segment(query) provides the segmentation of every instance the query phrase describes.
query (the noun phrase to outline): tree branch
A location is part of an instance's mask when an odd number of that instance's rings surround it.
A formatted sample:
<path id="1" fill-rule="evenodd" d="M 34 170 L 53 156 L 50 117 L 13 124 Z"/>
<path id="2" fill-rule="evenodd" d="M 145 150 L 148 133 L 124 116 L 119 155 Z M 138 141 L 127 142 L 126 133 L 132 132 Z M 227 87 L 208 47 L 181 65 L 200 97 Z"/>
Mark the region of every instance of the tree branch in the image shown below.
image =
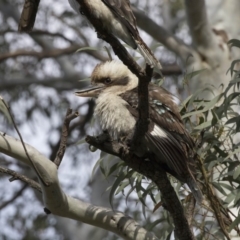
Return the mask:
<path id="1" fill-rule="evenodd" d="M 66 37 L 62 34 L 57 32 L 52 32 L 45 30 L 36 29 L 28 33 L 30 36 L 33 35 L 45 35 L 53 37 L 58 37 L 63 39 L 69 43 L 71 44 L 75 44 L 73 43 L 75 42 L 70 39 Z M 18 32 L 14 29 L 9 28 L 1 31 L 0 30 L 0 35 L 4 35 L 8 33 L 14 33 L 19 35 L 19 32 Z"/>
<path id="2" fill-rule="evenodd" d="M 79 113 L 77 112 L 73 112 L 72 109 L 68 109 L 64 120 L 64 125 L 63 123 L 61 138 L 58 151 L 57 152 L 56 156 L 54 160 L 54 162 L 58 168 L 60 165 L 65 152 L 67 143 L 67 139 L 69 134 L 69 128 L 70 122 L 74 119 L 79 116 Z"/>
<path id="3" fill-rule="evenodd" d="M 25 1 L 22 12 L 21 17 L 19 22 L 19 26 L 18 29 L 21 33 L 21 31 L 27 32 L 31 31 L 34 25 L 37 13 L 40 0 L 30 1 L 32 0 L 25 0 Z"/>
<path id="4" fill-rule="evenodd" d="M 20 180 L 25 183 L 27 184 L 38 191 L 41 192 L 41 188 L 40 184 L 31 179 L 29 179 L 29 178 L 14 171 L 10 169 L 6 168 L 0 166 L 0 172 L 6 174 L 11 175 L 13 177 L 11 181 L 14 180 Z"/>
<path id="5" fill-rule="evenodd" d="M 163 69 L 161 70 L 163 75 L 165 76 L 178 75 L 183 74 L 183 71 L 182 70 L 177 63 L 171 64 L 165 64 L 163 63 L 162 65 Z"/>
<path id="6" fill-rule="evenodd" d="M 10 108 L 4 100 L 5 99 L 0 99 L 2 104 L 4 105 L 6 110 L 7 110 L 9 116 L 18 135 L 22 144 L 22 146 L 25 152 L 26 156 L 31 164 L 32 164 L 32 168 L 36 171 L 35 172 L 37 175 L 39 179 L 42 183 L 43 184 L 46 186 L 49 184 L 47 183 L 49 182 L 45 181 L 44 176 L 43 178 L 40 172 L 39 172 L 31 158 L 31 157 L 26 148 L 25 143 L 23 140 L 23 139 L 19 130 L 16 123 L 15 122 L 14 115 L 12 113 Z"/>
<path id="7" fill-rule="evenodd" d="M 208 20 L 206 9 L 205 0 L 185 0 L 186 13 L 187 15 L 188 23 L 190 30 L 193 42 L 193 46 L 201 53 L 201 48 L 214 50 L 217 46 L 212 29 Z"/>
<path id="8" fill-rule="evenodd" d="M 149 98 L 148 85 L 151 81 L 152 76 L 153 72 L 153 68 L 151 68 L 147 63 L 145 72 L 146 74 L 146 78 L 145 76 L 144 80 L 142 76 L 142 81 L 139 81 L 138 86 L 138 98 L 139 102 L 138 107 L 139 117 L 137 121 L 136 126 L 133 137 L 132 138 L 131 147 L 131 151 L 135 149 L 140 145 L 143 138 L 148 130 L 149 120 Z"/>
<path id="9" fill-rule="evenodd" d="M 17 51 L 3 54 L 1 54 L 0 58 L 0 62 L 1 62 L 9 58 L 15 58 L 21 56 L 26 56 L 35 57 L 39 60 L 43 59 L 44 58 L 56 58 L 64 55 L 68 55 L 74 53 L 81 48 L 86 47 L 82 45 L 72 45 L 66 48 L 58 49 L 44 50 L 40 52 L 36 51 L 18 50 Z M 84 50 L 80 52 L 85 52 L 97 59 L 103 61 L 108 59 L 104 57 L 94 51 Z"/>
<path id="10" fill-rule="evenodd" d="M 66 195 L 62 190 L 58 178 L 58 173 L 56 165 L 34 148 L 27 144 L 25 144 L 28 152 L 29 152 L 35 165 L 45 178 L 48 179 L 48 187 L 41 183 L 41 187 L 43 195 L 44 204 L 52 213 L 56 215 L 73 219 L 105 229 L 119 235 L 122 239 L 133 240 L 137 239 L 140 240 L 157 240 L 158 238 L 152 233 L 147 231 L 131 218 L 120 212 L 115 212 L 108 208 L 98 207 Z M 32 167 L 32 166 L 23 149 L 20 141 L 15 138 L 11 137 L 0 132 L 0 152 L 4 153 Z"/>
<path id="11" fill-rule="evenodd" d="M 15 86 L 21 86 L 21 88 L 26 88 L 30 86 L 32 84 L 36 84 L 44 86 L 49 86 L 59 91 L 76 89 L 78 88 L 80 89 L 87 86 L 87 82 L 82 82 L 77 80 L 81 79 L 85 79 L 87 77 L 85 76 L 81 76 L 78 72 L 78 74 L 68 77 L 67 80 L 63 77 L 49 78 L 40 79 L 27 77 L 25 78 L 19 78 L 3 79 L 5 78 L 0 79 L 1 88 L 7 91 L 17 87 Z M 166 76 L 167 75 L 178 75 L 182 74 L 182 69 L 181 71 L 180 67 L 175 64 L 173 65 L 163 65 L 162 73 Z M 157 78 L 161 77 L 157 74 L 155 74 L 156 78 Z"/>
<path id="12" fill-rule="evenodd" d="M 196 54 L 194 50 L 189 46 L 185 44 L 179 39 L 172 34 L 164 28 L 159 25 L 150 18 L 143 12 L 133 7 L 133 11 L 135 16 L 136 16 L 138 26 L 150 35 L 157 41 L 161 43 L 167 48 L 181 58 L 183 64 L 186 64 L 186 60 L 191 56 L 195 56 Z"/>
<path id="13" fill-rule="evenodd" d="M 81 76 L 80 74 L 76 74 L 69 77 L 67 79 L 63 77 L 59 77 L 53 78 L 55 77 L 49 78 L 40 79 L 34 78 L 11 78 L 11 82 L 10 79 L 0 79 L 1 87 L 2 89 L 6 90 L 10 90 L 14 88 L 16 88 L 16 86 L 23 88 L 27 88 L 28 86 L 32 84 L 36 84 L 44 86 L 49 86 L 58 90 L 59 91 L 67 90 L 71 90 L 75 88 L 82 88 L 87 86 L 87 82 L 80 82 L 79 79 L 83 79 L 87 77 L 85 76 Z"/>
<path id="14" fill-rule="evenodd" d="M 20 196 L 21 196 L 21 195 L 28 186 L 29 185 L 25 184 L 17 191 L 16 192 L 10 199 L 4 202 L 0 205 L 0 210 L 1 210 L 7 206 L 8 205 L 12 203 Z M 1 168 L 0 166 L 0 170 L 1 172 Z"/>
<path id="15" fill-rule="evenodd" d="M 80 115 L 78 119 L 73 123 L 70 126 L 68 134 L 70 135 L 75 129 L 79 129 L 79 132 L 78 139 L 80 139 L 86 135 L 86 131 L 85 127 L 87 123 L 89 123 L 92 118 L 94 110 L 95 103 L 91 100 L 83 104 L 88 107 L 88 112 L 84 115 Z M 57 153 L 60 143 L 60 141 L 57 142 L 57 143 L 51 146 L 51 153 L 49 158 L 52 159 L 54 159 Z M 74 141 L 73 139 L 72 142 Z M 75 139 L 75 141 L 74 144 L 76 141 Z"/>
<path id="16" fill-rule="evenodd" d="M 32 35 L 45 35 L 53 37 L 58 37 L 63 39 L 71 44 L 74 44 L 74 41 L 71 40 L 62 34 L 58 32 L 50 32 L 46 30 L 36 29 L 35 29 L 29 33 L 30 37 Z"/>
<path id="17" fill-rule="evenodd" d="M 64 73 L 65 77 L 67 78 L 71 77 L 76 74 L 76 71 L 73 65 L 66 57 L 62 56 L 63 57 L 56 58 L 55 60 L 59 65 L 61 69 Z M 19 14 L 18 9 L 12 4 L 8 2 L 7 2 L 3 4 L 0 3 L 0 7 L 2 8 L 2 13 L 6 15 L 6 19 L 7 18 L 10 16 L 18 23 L 20 17 Z M 54 46 L 53 42 L 42 37 L 43 36 L 30 35 L 35 42 L 39 45 L 45 50 L 47 50 L 51 51 L 54 47 Z"/>
<path id="18" fill-rule="evenodd" d="M 204 167 L 202 159 L 198 158 L 197 159 L 198 163 L 200 167 L 201 172 L 203 176 L 204 182 L 204 188 L 205 192 L 208 197 L 209 202 L 218 223 L 222 231 L 226 238 L 226 239 L 231 240 L 228 232 L 226 223 L 224 220 L 223 216 L 224 216 L 221 212 L 222 205 L 221 205 L 219 200 L 217 196 L 213 192 L 212 185 L 210 184 L 209 183 L 208 175 Z M 231 223 L 231 219 L 225 209 L 223 207 L 224 212 L 226 212 L 226 213 L 225 217 L 229 218 L 229 219 Z M 238 232 L 238 227 L 237 230 Z"/>
<path id="19" fill-rule="evenodd" d="M 96 138 L 91 136 L 87 136 L 86 141 L 90 144 L 103 151 L 116 156 L 120 158 L 128 164 L 131 168 L 152 180 L 157 186 L 162 194 L 162 199 L 165 207 L 170 213 L 174 221 L 175 229 L 176 234 L 180 240 L 189 240 L 194 239 L 186 218 L 184 214 L 182 206 L 166 174 L 161 165 L 152 159 L 149 161 L 147 161 L 134 155 L 133 153 L 129 151 L 128 147 L 116 141 L 112 141 L 106 142 L 103 137 L 103 141 L 99 140 L 102 138 Z"/>

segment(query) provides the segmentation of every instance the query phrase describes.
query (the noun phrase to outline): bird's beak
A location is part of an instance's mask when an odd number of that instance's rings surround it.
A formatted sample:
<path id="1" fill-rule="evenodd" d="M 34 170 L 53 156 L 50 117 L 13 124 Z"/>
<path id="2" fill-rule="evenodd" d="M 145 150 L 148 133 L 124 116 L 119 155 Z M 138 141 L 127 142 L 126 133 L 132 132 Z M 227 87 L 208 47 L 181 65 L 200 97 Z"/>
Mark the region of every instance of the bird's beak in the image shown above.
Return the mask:
<path id="1" fill-rule="evenodd" d="M 97 98 L 102 91 L 103 90 L 105 89 L 105 86 L 92 86 L 85 89 L 81 90 L 80 90 L 76 92 L 75 93 L 76 96 L 83 97 L 92 97 Z"/>

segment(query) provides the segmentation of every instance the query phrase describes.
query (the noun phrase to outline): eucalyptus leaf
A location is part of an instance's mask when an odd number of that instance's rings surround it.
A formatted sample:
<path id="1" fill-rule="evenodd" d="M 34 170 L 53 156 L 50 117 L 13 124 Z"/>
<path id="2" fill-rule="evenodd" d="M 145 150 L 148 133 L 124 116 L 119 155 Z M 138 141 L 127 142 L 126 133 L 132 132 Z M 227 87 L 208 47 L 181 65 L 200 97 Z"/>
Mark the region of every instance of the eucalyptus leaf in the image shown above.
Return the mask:
<path id="1" fill-rule="evenodd" d="M 229 227 L 228 231 L 231 232 L 236 226 L 240 224 L 240 216 L 239 214 Z"/>
<path id="2" fill-rule="evenodd" d="M 111 188 L 109 195 L 109 201 L 112 208 L 113 208 L 113 204 L 112 206 L 113 201 L 113 197 L 119 186 L 124 179 L 128 177 L 128 175 L 131 175 L 131 171 L 134 171 L 132 170 L 127 173 L 123 172 L 120 172 L 119 176 L 117 176 Z"/>
<path id="3" fill-rule="evenodd" d="M 236 39 L 232 39 L 228 41 L 228 45 L 229 44 L 231 48 L 234 47 L 240 48 L 240 40 Z"/>
<path id="4" fill-rule="evenodd" d="M 115 171 L 120 170 L 118 169 L 126 164 L 122 161 L 120 161 L 111 166 L 108 172 L 108 176 L 112 175 Z"/>
<path id="5" fill-rule="evenodd" d="M 126 180 L 122 182 L 119 186 L 115 193 L 116 196 L 118 193 L 123 191 L 123 189 L 127 187 L 128 185 L 129 187 L 129 180 Z"/>
<path id="6" fill-rule="evenodd" d="M 240 82 L 240 78 L 234 78 L 236 79 L 232 79 L 230 82 L 230 84 L 235 84 Z"/>
<path id="7" fill-rule="evenodd" d="M 240 59 L 232 61 L 231 65 L 227 72 L 227 74 L 230 70 L 231 76 L 232 76 L 234 72 L 234 69 L 235 65 L 239 63 L 240 61 Z"/>
<path id="8" fill-rule="evenodd" d="M 10 123 L 12 122 L 11 117 L 9 113 L 9 108 L 7 104 L 1 96 L 0 94 L 0 112 L 2 112 L 5 116 L 9 122 Z"/>
<path id="9" fill-rule="evenodd" d="M 76 52 L 77 53 L 83 51 L 107 51 L 103 48 L 89 47 L 81 47 L 83 48 L 79 48 Z"/>
<path id="10" fill-rule="evenodd" d="M 230 193 L 225 200 L 225 201 L 228 205 L 229 206 L 231 202 L 235 199 L 235 194 L 234 193 Z"/>
<path id="11" fill-rule="evenodd" d="M 222 188 L 220 183 L 214 182 L 212 182 L 212 185 L 221 193 L 225 196 L 227 195 L 223 188 Z"/>
<path id="12" fill-rule="evenodd" d="M 209 121 L 205 122 L 199 125 L 194 128 L 196 130 L 201 130 L 207 128 L 211 126 L 211 122 L 213 121 Z"/>
<path id="13" fill-rule="evenodd" d="M 103 161 L 103 158 L 100 158 L 95 164 L 92 171 L 91 178 L 93 181 L 93 177 L 96 172 L 97 168 L 100 166 L 100 162 Z"/>
<path id="14" fill-rule="evenodd" d="M 240 173 L 240 166 L 239 166 L 234 170 L 233 179 L 237 179 L 239 177 Z"/>
<path id="15" fill-rule="evenodd" d="M 144 190 L 142 186 L 142 182 L 143 176 L 141 175 L 139 175 L 136 180 L 136 191 L 139 199 L 144 206 L 146 206 L 145 199 L 145 197 L 143 197 L 142 192 L 142 190 Z"/>
<path id="16" fill-rule="evenodd" d="M 159 218 L 161 219 L 158 219 L 147 225 L 146 228 L 148 231 L 152 231 L 153 228 L 162 222 L 164 222 L 164 218 Z"/>
<path id="17" fill-rule="evenodd" d="M 200 70 L 193 71 L 189 73 L 187 73 L 184 77 L 184 82 L 186 82 L 193 78 L 194 77 L 207 70 L 208 69 L 202 69 Z"/>

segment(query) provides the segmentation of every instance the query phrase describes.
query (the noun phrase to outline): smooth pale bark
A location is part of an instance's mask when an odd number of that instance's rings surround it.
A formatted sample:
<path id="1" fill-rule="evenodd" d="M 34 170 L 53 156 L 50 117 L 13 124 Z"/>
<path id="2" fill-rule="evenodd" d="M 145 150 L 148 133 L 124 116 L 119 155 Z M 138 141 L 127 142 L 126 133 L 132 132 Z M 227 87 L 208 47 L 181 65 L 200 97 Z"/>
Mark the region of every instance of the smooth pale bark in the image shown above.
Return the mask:
<path id="1" fill-rule="evenodd" d="M 120 212 L 115 212 L 108 208 L 98 207 L 67 195 L 62 189 L 59 183 L 58 177 L 58 173 L 56 165 L 30 145 L 26 144 L 27 151 L 39 173 L 44 181 L 49 186 L 46 186 L 40 182 L 42 190 L 44 204 L 47 209 L 51 211 L 52 214 L 72 219 L 93 225 L 115 233 L 124 239 L 158 239 L 153 233 L 147 231 L 131 218 Z M 21 142 L 17 139 L 0 132 L 0 152 L 15 158 L 31 167 L 32 165 L 25 153 Z"/>
<path id="2" fill-rule="evenodd" d="M 236 0 L 229 1 L 219 0 L 210 1 L 198 0 L 185 0 L 185 10 L 191 37 L 193 40 L 191 44 L 185 44 L 164 27 L 157 24 L 148 16 L 145 13 L 134 8 L 134 13 L 137 19 L 138 26 L 152 36 L 156 41 L 161 43 L 168 49 L 176 54 L 181 61 L 181 66 L 186 69 L 185 73 L 190 73 L 197 70 L 206 69 L 205 71 L 193 78 L 189 84 L 192 93 L 206 86 L 211 86 L 216 94 L 220 93 L 222 89 L 218 87 L 222 84 L 226 87 L 230 79 L 230 76 L 226 74 L 231 62 L 236 56 L 236 51 L 230 51 L 226 41 L 232 38 L 239 38 L 239 32 L 235 23 L 240 17 L 237 10 L 240 2 Z M 201 97 L 210 99 L 214 96 L 209 92 L 202 92 Z"/>

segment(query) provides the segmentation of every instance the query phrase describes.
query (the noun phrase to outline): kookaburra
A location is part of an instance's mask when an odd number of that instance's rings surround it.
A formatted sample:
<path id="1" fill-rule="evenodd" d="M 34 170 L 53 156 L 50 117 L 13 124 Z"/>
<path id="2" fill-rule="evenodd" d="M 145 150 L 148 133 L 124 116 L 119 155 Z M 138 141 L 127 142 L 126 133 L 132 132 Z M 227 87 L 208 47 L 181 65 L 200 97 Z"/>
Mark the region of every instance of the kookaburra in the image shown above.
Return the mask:
<path id="1" fill-rule="evenodd" d="M 102 24 L 105 29 L 110 33 L 119 38 L 134 49 L 138 48 L 148 64 L 160 70 L 161 66 L 160 62 L 156 59 L 154 55 L 141 38 L 138 31 L 136 24 L 136 20 L 131 8 L 129 0 L 88 0 L 87 3 L 92 13 Z M 77 0 L 69 0 L 70 5 L 79 13 L 79 4 Z"/>
<path id="2" fill-rule="evenodd" d="M 150 120 L 149 127 L 142 141 L 141 149 L 136 150 L 136 154 L 140 157 L 144 155 L 148 152 L 153 156 L 154 160 L 159 162 L 164 169 L 182 182 L 187 183 L 193 194 L 196 200 L 200 203 L 202 199 L 202 195 L 195 178 L 196 172 L 193 157 L 194 142 L 185 128 L 182 121 L 174 96 L 164 89 L 151 83 L 149 85 L 149 114 Z M 113 139 L 120 139 L 134 132 L 136 121 L 138 118 L 138 78 L 121 62 L 115 60 L 98 64 L 93 71 L 91 78 L 91 82 L 93 86 L 87 89 L 76 92 L 76 95 L 82 97 L 96 97 L 95 115 L 99 118 L 100 124 L 103 130 L 107 130 L 110 135 Z"/>

